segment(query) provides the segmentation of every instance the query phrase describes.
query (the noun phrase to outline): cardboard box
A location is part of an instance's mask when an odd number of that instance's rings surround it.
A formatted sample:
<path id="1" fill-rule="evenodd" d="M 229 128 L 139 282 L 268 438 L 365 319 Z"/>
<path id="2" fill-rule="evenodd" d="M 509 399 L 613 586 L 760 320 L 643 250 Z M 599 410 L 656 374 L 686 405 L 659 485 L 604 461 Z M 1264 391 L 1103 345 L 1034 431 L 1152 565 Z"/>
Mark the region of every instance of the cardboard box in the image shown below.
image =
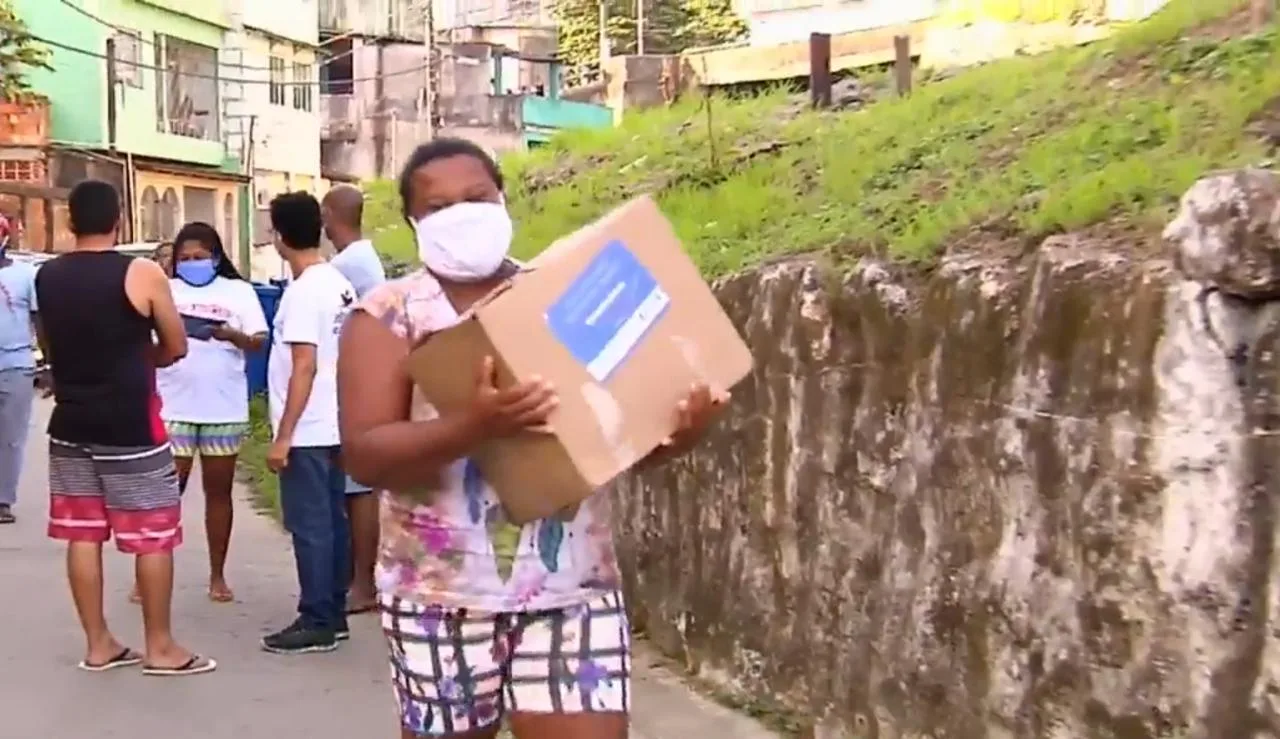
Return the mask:
<path id="1" fill-rule="evenodd" d="M 751 354 L 679 242 L 670 224 L 647 196 L 624 205 L 601 220 L 551 245 L 519 274 L 475 305 L 459 324 L 428 339 L 409 358 L 409 372 L 428 401 L 444 414 L 464 408 L 473 394 L 477 367 L 486 354 L 496 358 L 500 387 L 537 374 L 555 384 L 561 403 L 550 419 L 551 431 L 528 431 L 513 437 L 488 441 L 473 457 L 515 523 L 545 518 L 578 503 L 652 452 L 675 429 L 677 404 L 697 381 L 728 390 L 751 371 Z"/>

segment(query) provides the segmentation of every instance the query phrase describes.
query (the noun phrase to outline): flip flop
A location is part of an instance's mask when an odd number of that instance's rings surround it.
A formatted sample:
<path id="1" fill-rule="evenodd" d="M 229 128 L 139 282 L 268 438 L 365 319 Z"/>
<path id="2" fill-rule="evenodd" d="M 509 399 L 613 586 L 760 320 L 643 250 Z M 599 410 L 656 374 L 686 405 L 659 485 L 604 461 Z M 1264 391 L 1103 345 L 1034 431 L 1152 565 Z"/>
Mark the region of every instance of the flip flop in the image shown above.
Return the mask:
<path id="1" fill-rule="evenodd" d="M 217 666 L 217 661 L 210 659 L 194 653 L 191 658 L 184 664 L 176 667 L 149 667 L 144 665 L 142 672 L 145 676 L 164 677 L 174 677 L 196 675 L 213 672 Z"/>
<path id="2" fill-rule="evenodd" d="M 91 664 L 86 661 L 82 661 L 77 665 L 78 669 L 95 673 L 107 672 L 114 669 L 133 666 L 142 662 L 142 655 L 129 648 L 125 648 L 113 658 L 102 664 Z"/>
<path id="3" fill-rule="evenodd" d="M 12 524 L 16 523 L 16 517 L 7 506 L 3 508 L 0 508 L 0 525 L 7 524 Z"/>

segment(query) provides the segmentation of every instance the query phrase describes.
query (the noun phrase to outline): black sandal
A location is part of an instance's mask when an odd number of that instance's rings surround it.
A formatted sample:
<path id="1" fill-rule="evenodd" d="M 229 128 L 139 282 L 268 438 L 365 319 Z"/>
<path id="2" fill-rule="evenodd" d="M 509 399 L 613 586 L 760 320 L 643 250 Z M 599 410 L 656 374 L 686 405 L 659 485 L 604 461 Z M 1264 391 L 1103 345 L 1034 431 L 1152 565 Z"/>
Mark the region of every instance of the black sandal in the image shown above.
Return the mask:
<path id="1" fill-rule="evenodd" d="M 214 660 L 194 653 L 187 662 L 181 665 L 173 667 L 160 667 L 143 665 L 142 673 L 147 676 L 162 677 L 173 677 L 204 674 L 215 671 L 218 663 Z"/>

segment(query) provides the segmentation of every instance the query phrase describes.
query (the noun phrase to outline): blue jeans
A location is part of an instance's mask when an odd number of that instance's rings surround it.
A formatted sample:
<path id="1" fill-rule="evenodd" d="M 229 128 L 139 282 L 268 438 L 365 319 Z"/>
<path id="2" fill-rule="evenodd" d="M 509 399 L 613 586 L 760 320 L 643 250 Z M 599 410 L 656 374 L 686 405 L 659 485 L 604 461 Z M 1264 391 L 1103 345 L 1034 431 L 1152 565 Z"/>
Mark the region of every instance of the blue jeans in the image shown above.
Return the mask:
<path id="1" fill-rule="evenodd" d="M 328 447 L 298 447 L 290 450 L 285 467 L 279 475 L 281 504 L 284 527 L 292 537 L 300 590 L 298 610 L 303 625 L 311 629 L 334 630 L 345 627 L 346 596 L 350 574 L 350 534 L 345 505 L 346 478 L 339 464 L 340 446 Z"/>
<path id="2" fill-rule="evenodd" d="M 13 506 L 16 500 L 35 393 L 33 372 L 30 368 L 0 369 L 0 504 Z"/>

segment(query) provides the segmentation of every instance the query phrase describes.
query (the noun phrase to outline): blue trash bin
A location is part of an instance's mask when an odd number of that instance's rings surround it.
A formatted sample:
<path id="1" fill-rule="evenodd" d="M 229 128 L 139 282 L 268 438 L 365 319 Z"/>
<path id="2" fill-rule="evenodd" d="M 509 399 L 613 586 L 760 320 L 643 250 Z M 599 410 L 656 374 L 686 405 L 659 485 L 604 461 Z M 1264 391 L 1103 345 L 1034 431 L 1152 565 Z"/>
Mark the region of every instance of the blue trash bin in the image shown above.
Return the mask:
<path id="1" fill-rule="evenodd" d="M 267 320 L 268 330 L 267 340 L 263 348 L 246 356 L 246 371 L 250 397 L 267 392 L 268 384 L 267 378 L 269 355 L 272 344 L 272 334 L 275 315 L 284 289 L 276 285 L 255 283 L 253 286 Z"/>

